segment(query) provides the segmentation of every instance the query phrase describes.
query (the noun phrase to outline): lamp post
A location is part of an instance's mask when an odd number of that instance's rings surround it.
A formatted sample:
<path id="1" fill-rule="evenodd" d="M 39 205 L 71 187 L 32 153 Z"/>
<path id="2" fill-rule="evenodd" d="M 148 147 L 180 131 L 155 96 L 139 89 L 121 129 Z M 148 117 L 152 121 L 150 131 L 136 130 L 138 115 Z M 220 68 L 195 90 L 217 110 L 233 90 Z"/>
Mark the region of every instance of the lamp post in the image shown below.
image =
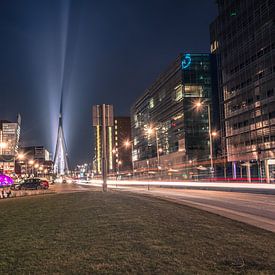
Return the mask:
<path id="1" fill-rule="evenodd" d="M 3 174 L 4 172 L 4 162 L 2 158 L 3 152 L 3 148 L 4 150 L 7 146 L 7 143 L 3 142 L 2 139 L 2 134 L 1 134 L 0 149 L 0 153 L 2 161 L 2 163 L 1 161 L 3 168 Z"/>
<path id="2" fill-rule="evenodd" d="M 160 152 L 158 140 L 158 131 L 156 127 L 154 127 L 154 128 L 150 126 L 151 127 L 147 128 L 147 131 L 148 135 L 153 135 L 151 134 L 155 133 L 156 144 L 157 158 L 157 166 L 159 169 L 160 163 L 160 154 L 159 154 Z"/>
<path id="3" fill-rule="evenodd" d="M 16 157 L 16 158 L 19 162 L 18 163 L 20 167 L 20 172 L 22 176 L 22 167 L 24 163 L 25 155 L 22 153 L 18 153 Z"/>
<path id="4" fill-rule="evenodd" d="M 44 169 L 44 176 L 45 178 L 48 172 L 48 170 L 46 169 Z"/>
<path id="5" fill-rule="evenodd" d="M 213 157 L 213 141 L 212 137 L 216 137 L 217 136 L 217 132 L 212 132 L 211 119 L 211 110 L 210 105 L 209 103 L 205 103 L 201 101 L 197 101 L 195 104 L 195 107 L 198 109 L 200 109 L 204 107 L 205 106 L 207 107 L 208 117 L 208 129 L 209 139 L 210 145 L 209 143 L 210 155 L 210 160 L 211 178 L 215 177 L 214 176 L 214 172 Z"/>
<path id="6" fill-rule="evenodd" d="M 43 170 L 43 166 L 39 166 L 38 171 L 39 169 L 39 174 L 41 175 Z"/>
<path id="7" fill-rule="evenodd" d="M 28 163 L 30 165 L 31 169 L 31 174 L 33 174 L 33 170 L 34 160 L 29 160 Z"/>
<path id="8" fill-rule="evenodd" d="M 125 148 L 129 148 L 131 145 L 131 156 L 132 166 L 133 172 L 132 170 L 133 176 L 134 177 L 135 170 L 134 166 L 134 162 L 133 155 L 134 148 L 133 139 L 132 141 L 128 140 L 127 139 L 124 143 Z"/>

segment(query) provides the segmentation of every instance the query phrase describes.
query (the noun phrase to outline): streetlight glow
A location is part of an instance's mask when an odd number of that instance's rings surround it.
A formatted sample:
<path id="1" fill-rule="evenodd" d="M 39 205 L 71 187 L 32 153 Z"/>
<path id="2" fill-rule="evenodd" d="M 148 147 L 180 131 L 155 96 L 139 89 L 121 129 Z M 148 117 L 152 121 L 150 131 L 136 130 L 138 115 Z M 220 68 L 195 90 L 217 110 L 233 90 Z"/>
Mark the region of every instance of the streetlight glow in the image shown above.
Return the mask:
<path id="1" fill-rule="evenodd" d="M 7 147 L 7 143 L 3 142 L 0 143 L 0 148 L 3 149 Z"/>
<path id="2" fill-rule="evenodd" d="M 24 160 L 25 159 L 25 155 L 23 153 L 19 153 L 17 157 L 19 160 Z"/>
<path id="3" fill-rule="evenodd" d="M 213 131 L 212 134 L 213 137 L 215 137 L 219 134 L 215 131 Z"/>
<path id="4" fill-rule="evenodd" d="M 194 103 L 194 106 L 197 108 L 201 108 L 203 105 L 204 104 L 200 101 L 198 101 Z"/>
<path id="5" fill-rule="evenodd" d="M 153 128 L 149 127 L 147 130 L 147 131 L 150 136 L 153 132 Z"/>
<path id="6" fill-rule="evenodd" d="M 130 147 L 131 143 L 129 140 L 126 140 L 124 143 L 125 147 L 128 148 Z"/>

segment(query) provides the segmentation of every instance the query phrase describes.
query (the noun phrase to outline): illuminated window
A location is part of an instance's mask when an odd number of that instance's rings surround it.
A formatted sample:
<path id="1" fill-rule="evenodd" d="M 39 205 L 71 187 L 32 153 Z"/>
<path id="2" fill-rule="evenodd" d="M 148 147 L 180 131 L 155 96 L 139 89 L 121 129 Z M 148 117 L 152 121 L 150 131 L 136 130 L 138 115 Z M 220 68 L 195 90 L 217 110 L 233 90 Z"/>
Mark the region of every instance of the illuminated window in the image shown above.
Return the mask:
<path id="1" fill-rule="evenodd" d="M 149 107 L 150 109 L 154 108 L 154 100 L 152 97 L 149 101 Z"/>
<path id="2" fill-rule="evenodd" d="M 161 101 L 165 98 L 166 94 L 166 93 L 165 89 L 162 89 L 159 94 L 159 101 Z"/>
<path id="3" fill-rule="evenodd" d="M 179 120 L 179 119 L 183 118 L 183 113 L 179 113 L 171 118 L 173 119 L 171 120 Z"/>
<path id="4" fill-rule="evenodd" d="M 211 42 L 211 53 L 215 52 L 218 48 L 219 46 L 218 41 L 215 40 L 212 44 Z"/>
<path id="5" fill-rule="evenodd" d="M 178 102 L 182 100 L 183 98 L 182 85 L 179 85 L 175 87 L 174 90 L 174 100 Z"/>
<path id="6" fill-rule="evenodd" d="M 202 97 L 203 95 L 203 90 L 202 86 L 198 85 L 186 85 L 184 89 L 184 96 L 187 97 Z"/>

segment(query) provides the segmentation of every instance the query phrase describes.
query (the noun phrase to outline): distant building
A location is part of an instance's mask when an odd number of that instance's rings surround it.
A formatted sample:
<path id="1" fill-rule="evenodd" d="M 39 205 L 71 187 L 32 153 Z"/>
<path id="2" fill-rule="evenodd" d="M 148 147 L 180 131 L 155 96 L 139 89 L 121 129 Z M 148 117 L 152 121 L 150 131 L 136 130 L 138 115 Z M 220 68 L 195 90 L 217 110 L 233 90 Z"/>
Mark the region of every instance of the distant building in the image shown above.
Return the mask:
<path id="1" fill-rule="evenodd" d="M 27 147 L 20 147 L 19 152 L 20 156 L 22 156 L 22 159 L 18 159 L 17 162 L 17 170 L 19 174 L 29 174 L 30 170 L 35 171 L 37 175 L 40 174 L 49 174 L 53 172 L 53 162 L 50 158 L 50 155 L 48 150 L 43 146 L 31 146 Z M 28 163 L 33 162 L 32 166 Z M 34 168 L 37 164 L 38 168 Z"/>
<path id="2" fill-rule="evenodd" d="M 20 149 L 20 153 L 25 154 L 23 155 L 27 158 L 25 159 L 34 160 L 40 162 L 49 161 L 50 159 L 50 155 L 48 150 L 43 146 L 30 146 L 28 147 L 21 147 Z"/>
<path id="3" fill-rule="evenodd" d="M 211 52 L 217 56 L 218 80 L 219 98 L 220 96 L 222 150 L 223 154 L 232 165 L 232 177 L 246 177 L 250 179 L 254 177 L 274 178 L 275 172 L 275 59 L 275 36 L 274 32 L 275 4 L 274 0 L 230 0 L 217 0 L 219 15 L 210 27 L 211 39 Z"/>
<path id="4" fill-rule="evenodd" d="M 132 148 L 131 143 L 132 145 L 131 136 L 131 121 L 130 117 L 115 117 L 114 120 L 113 134 L 114 138 L 113 152 L 114 156 L 114 167 L 117 173 L 118 172 L 129 171 L 131 172 L 132 168 Z"/>
<path id="5" fill-rule="evenodd" d="M 202 171 L 210 171 L 209 124 L 208 109 L 213 122 L 212 93 L 211 62 L 211 54 L 186 54 L 180 54 L 164 73 L 162 73 L 159 77 L 134 104 L 131 111 L 134 168 L 140 171 L 144 170 L 177 171 L 180 177 L 189 178 L 201 172 L 198 170 L 192 171 L 186 167 L 199 162 L 203 163 Z M 198 102 L 202 104 L 200 110 L 195 107 Z"/>
<path id="6" fill-rule="evenodd" d="M 18 151 L 21 127 L 21 117 L 22 116 L 18 115 L 17 120 L 17 122 L 12 122 L 4 120 L 0 120 L 0 171 L 6 173 L 14 173 L 15 165 L 15 161 Z"/>

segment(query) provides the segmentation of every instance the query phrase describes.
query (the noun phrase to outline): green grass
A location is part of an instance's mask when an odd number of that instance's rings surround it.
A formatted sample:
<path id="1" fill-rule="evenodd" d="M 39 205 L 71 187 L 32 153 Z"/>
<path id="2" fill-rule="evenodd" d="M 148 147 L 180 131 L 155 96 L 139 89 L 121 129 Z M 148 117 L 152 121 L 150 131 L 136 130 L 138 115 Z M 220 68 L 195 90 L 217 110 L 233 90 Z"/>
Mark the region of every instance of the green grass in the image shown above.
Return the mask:
<path id="1" fill-rule="evenodd" d="M 0 202 L 0 274 L 43 274 L 64 273 L 68 274 L 115 273 L 144 273 L 165 274 L 186 273 L 190 274 L 199 273 L 216 273 L 220 274 L 243 273 L 267 273 L 274 274 L 275 268 L 275 234 L 199 210 L 155 199 L 124 193 L 110 192 L 106 194 L 99 192 L 60 194 L 4 200 Z"/>

